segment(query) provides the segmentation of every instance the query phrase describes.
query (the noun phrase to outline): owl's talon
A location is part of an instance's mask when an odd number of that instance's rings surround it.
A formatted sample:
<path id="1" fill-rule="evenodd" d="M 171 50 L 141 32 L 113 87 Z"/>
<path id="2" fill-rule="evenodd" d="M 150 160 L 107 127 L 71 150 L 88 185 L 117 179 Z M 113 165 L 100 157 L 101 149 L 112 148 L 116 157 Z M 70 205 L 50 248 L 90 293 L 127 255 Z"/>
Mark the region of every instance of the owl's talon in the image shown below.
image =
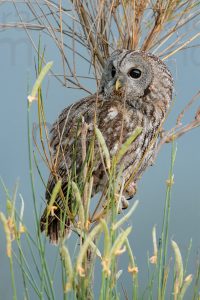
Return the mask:
<path id="1" fill-rule="evenodd" d="M 115 194 L 116 198 L 117 210 L 118 213 L 121 213 L 123 209 L 124 209 L 128 208 L 129 204 L 125 196 L 121 195 L 120 197 L 119 194 Z"/>
<path id="2" fill-rule="evenodd" d="M 122 209 L 127 209 L 129 205 L 129 203 L 125 197 L 123 195 L 121 198 Z"/>
<path id="3" fill-rule="evenodd" d="M 136 193 L 137 189 L 136 183 L 134 181 L 130 183 L 128 187 L 127 187 L 125 192 L 126 198 L 128 201 L 132 199 Z"/>
<path id="4" fill-rule="evenodd" d="M 128 201 L 132 200 L 135 194 L 134 192 L 134 194 L 127 197 L 126 200 Z"/>
<path id="5" fill-rule="evenodd" d="M 118 213 L 121 213 L 123 209 L 127 209 L 129 205 L 128 201 L 127 200 L 124 196 L 121 196 L 120 200 L 119 198 L 118 209 Z"/>

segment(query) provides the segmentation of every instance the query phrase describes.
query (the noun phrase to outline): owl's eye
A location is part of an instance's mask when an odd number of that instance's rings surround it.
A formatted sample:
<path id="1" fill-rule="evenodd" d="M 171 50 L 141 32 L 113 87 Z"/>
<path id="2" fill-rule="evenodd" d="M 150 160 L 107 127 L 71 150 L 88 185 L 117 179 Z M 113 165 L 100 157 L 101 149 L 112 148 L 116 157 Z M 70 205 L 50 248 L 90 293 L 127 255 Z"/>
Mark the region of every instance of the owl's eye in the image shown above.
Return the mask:
<path id="1" fill-rule="evenodd" d="M 115 65 L 112 65 L 111 74 L 112 78 L 114 78 L 116 74 L 116 70 L 114 66 Z"/>
<path id="2" fill-rule="evenodd" d="M 130 77 L 135 79 L 140 78 L 141 75 L 141 71 L 138 69 L 134 68 L 129 71 L 129 75 Z"/>

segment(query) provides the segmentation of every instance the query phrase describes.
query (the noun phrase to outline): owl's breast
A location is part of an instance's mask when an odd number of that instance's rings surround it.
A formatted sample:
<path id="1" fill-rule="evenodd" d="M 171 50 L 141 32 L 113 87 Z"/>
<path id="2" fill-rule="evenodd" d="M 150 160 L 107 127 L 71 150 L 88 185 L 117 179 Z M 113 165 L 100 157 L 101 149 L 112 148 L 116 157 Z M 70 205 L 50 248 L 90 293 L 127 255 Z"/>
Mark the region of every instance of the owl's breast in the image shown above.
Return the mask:
<path id="1" fill-rule="evenodd" d="M 124 106 L 122 101 L 111 101 L 113 102 L 106 101 L 97 109 L 97 125 L 103 135 L 111 157 L 116 156 L 123 145 L 135 131 L 136 127 L 141 127 L 143 132 L 130 144 L 126 152 L 118 163 L 117 168 L 122 170 L 122 175 L 125 180 L 125 183 L 130 181 L 135 183 L 140 177 L 142 173 L 152 162 L 152 158 L 154 155 L 157 141 L 157 137 L 156 133 L 161 123 L 161 113 L 155 112 L 152 111 L 151 116 L 143 110 L 139 110 L 126 106 Z M 98 156 L 99 150 L 99 146 L 96 142 L 96 159 L 93 176 L 94 176 L 94 186 L 93 193 L 95 193 L 102 190 L 107 181 L 107 175 L 106 177 L 105 167 L 102 162 L 102 158 Z M 92 135 L 93 130 L 91 132 Z"/>
<path id="2" fill-rule="evenodd" d="M 152 121 L 146 116 L 141 112 L 134 109 L 129 109 L 123 106 L 122 103 L 107 103 L 103 106 L 98 114 L 98 120 L 97 124 L 103 135 L 105 139 L 107 146 L 110 151 L 111 155 L 114 155 L 122 144 L 126 142 L 126 141 L 134 132 L 137 127 L 142 127 L 142 132 L 140 136 L 134 141 L 130 147 L 130 150 L 134 149 L 135 150 L 147 147 L 147 142 L 151 137 L 151 133 L 153 133 L 155 127 Z M 156 126 L 158 125 L 154 122 Z"/>
<path id="3" fill-rule="evenodd" d="M 99 119 L 100 121 L 99 126 L 104 136 L 106 143 L 111 155 L 112 156 L 116 155 L 122 146 L 135 131 L 136 127 L 141 127 L 142 131 L 140 135 L 135 139 L 129 147 L 127 151 L 119 163 L 119 167 L 123 166 L 124 172 L 125 177 L 129 177 L 132 172 L 136 172 L 136 176 L 150 164 L 152 156 L 153 156 L 157 139 L 157 135 L 156 134 L 157 130 L 160 125 L 160 117 L 155 114 L 151 118 L 142 111 L 134 109 L 127 109 L 126 107 L 122 107 L 118 105 L 109 105 L 111 106 L 107 109 L 107 113 L 102 114 Z"/>

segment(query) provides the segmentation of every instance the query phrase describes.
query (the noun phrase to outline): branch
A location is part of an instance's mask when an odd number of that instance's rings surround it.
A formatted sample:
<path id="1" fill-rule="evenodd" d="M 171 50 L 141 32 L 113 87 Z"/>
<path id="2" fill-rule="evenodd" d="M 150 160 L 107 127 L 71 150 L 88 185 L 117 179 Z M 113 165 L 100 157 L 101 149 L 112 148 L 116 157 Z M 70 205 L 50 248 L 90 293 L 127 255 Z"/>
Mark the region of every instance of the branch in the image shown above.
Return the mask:
<path id="1" fill-rule="evenodd" d="M 196 111 L 194 119 L 186 125 L 182 125 L 182 120 L 186 113 L 200 96 L 200 91 L 198 91 L 192 98 L 178 116 L 177 119 L 176 124 L 173 128 L 168 131 L 164 132 L 161 133 L 161 138 L 157 147 L 157 149 L 155 154 L 155 158 L 156 158 L 163 145 L 166 143 L 170 143 L 184 135 L 186 133 L 190 131 L 195 128 L 199 127 L 200 125 L 200 107 L 198 107 L 197 111 Z"/>

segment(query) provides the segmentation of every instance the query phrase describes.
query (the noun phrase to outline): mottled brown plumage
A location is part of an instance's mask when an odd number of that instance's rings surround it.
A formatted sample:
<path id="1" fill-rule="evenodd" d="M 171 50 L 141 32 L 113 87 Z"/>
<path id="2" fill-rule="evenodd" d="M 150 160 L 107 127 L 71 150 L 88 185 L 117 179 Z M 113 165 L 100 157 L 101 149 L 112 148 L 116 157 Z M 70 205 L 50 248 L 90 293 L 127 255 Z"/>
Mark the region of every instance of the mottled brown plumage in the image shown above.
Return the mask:
<path id="1" fill-rule="evenodd" d="M 85 98 L 63 110 L 58 119 L 54 124 L 51 131 L 51 148 L 56 168 L 55 172 L 50 174 L 47 186 L 46 197 L 48 203 L 56 181 L 61 178 L 62 180 L 62 193 L 66 196 L 68 176 L 71 171 L 74 152 L 74 145 L 76 140 L 76 147 L 78 151 L 76 154 L 76 174 L 80 173 L 82 165 L 82 157 L 81 138 L 76 139 L 78 122 L 79 124 L 82 117 L 88 125 L 87 146 L 88 146 L 93 136 L 94 126 L 94 119 L 104 137 L 111 156 L 116 154 L 120 146 L 134 131 L 137 126 L 143 127 L 142 132 L 131 145 L 128 151 L 121 160 L 118 167 L 123 166 L 123 171 L 122 176 L 125 182 L 124 196 L 127 198 L 134 195 L 136 184 L 142 173 L 152 162 L 158 136 L 158 130 L 166 116 L 172 97 L 173 81 L 170 73 L 165 65 L 160 59 L 153 55 L 139 51 L 117 50 L 111 56 L 105 65 L 98 93 Z M 61 196 L 56 198 L 56 205 L 60 208 L 55 211 L 55 216 L 50 216 L 46 217 L 47 211 L 46 208 L 41 219 L 41 230 L 44 231 L 48 223 L 47 234 L 52 242 L 57 242 L 60 232 L 60 209 L 65 207 Z M 104 189 L 107 179 L 103 165 L 99 154 L 97 140 L 95 146 L 96 158 L 93 170 L 94 181 L 92 195 Z M 70 222 L 66 215 L 66 231 Z M 125 209 L 126 200 L 123 204 Z"/>

